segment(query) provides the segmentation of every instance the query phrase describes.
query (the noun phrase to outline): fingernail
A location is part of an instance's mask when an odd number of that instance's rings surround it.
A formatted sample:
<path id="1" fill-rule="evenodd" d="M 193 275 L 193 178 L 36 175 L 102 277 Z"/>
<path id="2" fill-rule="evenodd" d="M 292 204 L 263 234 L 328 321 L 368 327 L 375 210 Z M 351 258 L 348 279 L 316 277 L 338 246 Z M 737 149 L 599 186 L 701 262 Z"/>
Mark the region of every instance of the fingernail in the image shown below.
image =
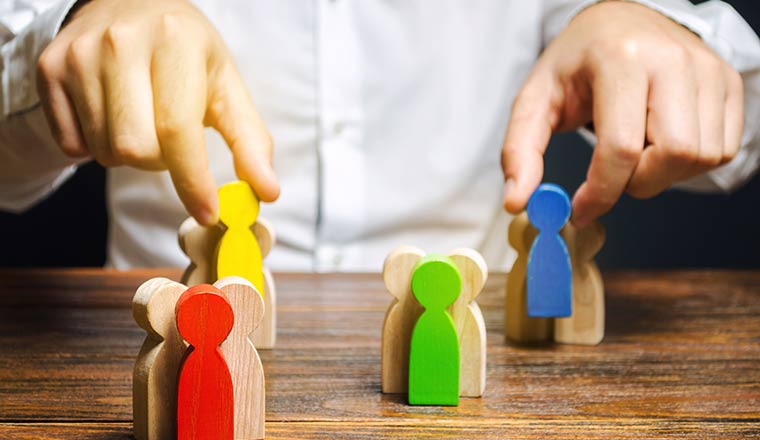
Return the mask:
<path id="1" fill-rule="evenodd" d="M 205 209 L 204 207 L 199 213 L 197 220 L 204 226 L 212 226 L 217 224 L 219 220 L 219 213 L 215 210 Z"/>
<path id="2" fill-rule="evenodd" d="M 264 167 L 264 171 L 266 175 L 266 178 L 272 182 L 273 182 L 277 181 L 273 166 L 268 163 L 266 163 Z"/>
<path id="3" fill-rule="evenodd" d="M 268 164 L 260 164 L 256 173 L 256 178 L 249 181 L 254 189 L 254 190 L 258 199 L 264 202 L 271 202 L 276 199 L 276 198 L 279 193 L 279 186 L 273 170 Z"/>
<path id="4" fill-rule="evenodd" d="M 515 183 L 514 179 L 510 177 L 506 181 L 504 185 L 503 196 L 503 204 L 507 205 L 506 204 L 506 203 L 515 185 Z"/>

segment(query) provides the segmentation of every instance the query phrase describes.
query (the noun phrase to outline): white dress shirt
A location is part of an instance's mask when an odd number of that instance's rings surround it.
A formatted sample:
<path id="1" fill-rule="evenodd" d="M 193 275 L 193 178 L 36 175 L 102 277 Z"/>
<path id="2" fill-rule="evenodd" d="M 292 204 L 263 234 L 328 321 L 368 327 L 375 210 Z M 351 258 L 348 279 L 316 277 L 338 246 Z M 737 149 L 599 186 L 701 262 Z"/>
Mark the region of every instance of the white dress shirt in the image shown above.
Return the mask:
<path id="1" fill-rule="evenodd" d="M 274 270 L 325 271 L 378 271 L 386 254 L 397 245 L 410 244 L 441 253 L 465 245 L 483 253 L 492 270 L 507 270 L 514 256 L 505 241 L 508 218 L 501 206 L 503 180 L 499 156 L 513 98 L 545 45 L 591 0 L 508 1 L 504 0 L 384 1 L 324 0 L 197 0 L 197 4 L 223 36 L 275 141 L 274 167 L 283 187 L 280 200 L 261 209 L 277 230 L 278 244 L 266 261 Z M 21 211 L 50 193 L 75 170 L 76 163 L 59 152 L 46 126 L 34 85 L 36 59 L 58 30 L 74 0 L 0 0 L 0 32 L 2 54 L 0 144 L 0 208 Z M 110 219 L 108 264 L 117 268 L 184 265 L 188 262 L 177 245 L 176 230 L 186 215 L 166 172 L 153 173 L 123 167 L 107 170 L 107 196 Z M 683 0 L 641 1 L 695 31 L 719 54 L 745 76 L 747 122 L 742 150 L 734 161 L 686 185 L 701 190 L 729 190 L 750 177 L 760 162 L 758 123 L 760 119 L 760 41 L 732 7 L 714 0 L 695 7 Z M 207 139 L 210 166 L 218 185 L 235 179 L 230 153 L 217 133 L 209 131 Z"/>

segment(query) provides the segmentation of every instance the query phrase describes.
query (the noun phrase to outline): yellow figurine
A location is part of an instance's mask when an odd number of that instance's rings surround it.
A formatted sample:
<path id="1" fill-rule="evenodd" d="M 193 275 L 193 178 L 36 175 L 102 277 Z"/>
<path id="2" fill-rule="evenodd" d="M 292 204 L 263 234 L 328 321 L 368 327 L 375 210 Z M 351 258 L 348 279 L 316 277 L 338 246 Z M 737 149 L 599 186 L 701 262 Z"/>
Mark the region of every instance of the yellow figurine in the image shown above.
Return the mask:
<path id="1" fill-rule="evenodd" d="M 240 276 L 251 282 L 262 296 L 264 296 L 264 281 L 262 255 L 259 244 L 251 228 L 256 222 L 259 212 L 259 201 L 248 183 L 241 181 L 237 181 L 223 185 L 219 189 L 220 221 L 227 228 L 220 241 L 216 251 L 217 271 L 217 280 L 227 276 Z"/>

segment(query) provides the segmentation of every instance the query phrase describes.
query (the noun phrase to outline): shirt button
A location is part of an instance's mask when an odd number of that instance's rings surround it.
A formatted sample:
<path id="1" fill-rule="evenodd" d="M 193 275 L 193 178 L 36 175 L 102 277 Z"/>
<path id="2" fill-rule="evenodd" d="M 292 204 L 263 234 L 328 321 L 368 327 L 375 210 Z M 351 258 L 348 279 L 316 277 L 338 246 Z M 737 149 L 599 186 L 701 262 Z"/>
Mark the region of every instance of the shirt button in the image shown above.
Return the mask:
<path id="1" fill-rule="evenodd" d="M 342 263 L 343 261 L 343 257 L 337 247 L 330 245 L 323 245 L 317 249 L 317 264 L 321 271 L 337 271 Z"/>
<path id="2" fill-rule="evenodd" d="M 333 125 L 332 132 L 334 136 L 340 136 L 345 129 L 346 125 L 346 124 L 342 122 L 338 122 Z"/>

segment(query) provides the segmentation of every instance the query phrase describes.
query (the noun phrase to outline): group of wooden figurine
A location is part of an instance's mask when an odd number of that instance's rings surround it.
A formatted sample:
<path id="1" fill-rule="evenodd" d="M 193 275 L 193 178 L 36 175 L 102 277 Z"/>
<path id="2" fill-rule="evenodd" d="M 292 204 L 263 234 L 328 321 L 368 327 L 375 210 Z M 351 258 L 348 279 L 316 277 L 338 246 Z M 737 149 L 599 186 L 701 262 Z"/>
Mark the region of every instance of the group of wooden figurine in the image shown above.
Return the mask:
<path id="1" fill-rule="evenodd" d="M 139 286 L 133 300 L 133 315 L 138 324 L 148 333 L 135 363 L 133 378 L 133 412 L 135 437 L 139 440 L 192 439 L 264 439 L 265 403 L 264 371 L 256 349 L 271 349 L 276 341 L 276 293 L 271 273 L 263 264 L 263 258 L 270 252 L 275 240 L 273 230 L 265 220 L 258 218 L 259 204 L 249 185 L 243 182 L 233 182 L 219 188 L 220 226 L 202 227 L 190 217 L 179 228 L 179 245 L 192 261 L 179 283 L 165 278 L 153 278 Z"/>
<path id="2" fill-rule="evenodd" d="M 403 246 L 393 251 L 386 259 L 383 274 L 387 290 L 395 297 L 385 316 L 382 337 L 382 388 L 384 393 L 408 393 L 408 402 L 413 405 L 457 405 L 459 397 L 480 397 L 485 390 L 486 372 L 486 330 L 483 316 L 475 299 L 484 287 L 488 272 L 484 259 L 473 249 L 458 249 L 447 255 L 427 254 L 416 248 Z M 569 223 L 570 202 L 566 193 L 557 185 L 545 184 L 540 186 L 530 199 L 527 211 L 515 217 L 509 226 L 509 242 L 519 254 L 507 279 L 505 307 L 505 335 L 507 340 L 520 344 L 540 343 L 552 340 L 567 344 L 597 345 L 604 337 L 604 289 L 601 276 L 593 258 L 604 242 L 604 230 L 598 221 L 580 230 Z"/>
<path id="3" fill-rule="evenodd" d="M 259 204 L 249 185 L 237 181 L 220 187 L 220 225 L 203 228 L 189 217 L 179 229 L 179 245 L 192 261 L 180 283 L 164 278 L 153 278 L 138 288 L 133 301 L 134 320 L 148 333 L 134 367 L 133 394 L 134 433 L 137 440 L 182 439 L 264 439 L 265 390 L 263 366 L 256 350 L 274 348 L 276 332 L 276 296 L 273 279 L 262 261 L 274 244 L 274 232 L 266 221 L 258 217 Z M 383 278 L 387 289 L 394 297 L 383 322 L 381 356 L 383 393 L 407 393 L 410 405 L 457 405 L 460 397 L 481 397 L 486 383 L 486 331 L 483 315 L 475 299 L 486 284 L 488 269 L 482 256 L 472 249 L 458 249 L 446 255 L 428 254 L 409 245 L 393 250 L 384 261 Z M 509 228 L 509 241 L 519 254 L 507 279 L 505 338 L 516 343 L 535 343 L 553 340 L 562 343 L 596 345 L 604 335 L 604 297 L 602 280 L 593 258 L 604 242 L 604 231 L 598 222 L 579 230 L 567 221 L 570 214 L 569 199 L 561 188 L 549 184 L 541 185 L 529 201 L 527 212 L 515 217 Z"/>

